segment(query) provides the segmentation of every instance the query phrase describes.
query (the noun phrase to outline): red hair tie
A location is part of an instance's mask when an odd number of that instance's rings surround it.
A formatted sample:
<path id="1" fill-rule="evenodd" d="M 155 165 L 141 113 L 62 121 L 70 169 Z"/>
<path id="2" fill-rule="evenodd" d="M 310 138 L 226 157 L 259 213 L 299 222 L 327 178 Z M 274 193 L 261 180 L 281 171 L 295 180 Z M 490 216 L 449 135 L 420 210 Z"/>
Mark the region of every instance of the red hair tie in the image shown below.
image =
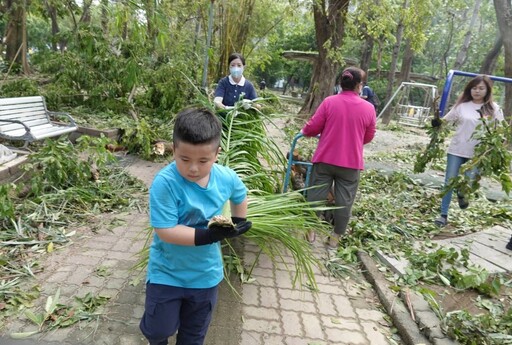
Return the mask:
<path id="1" fill-rule="evenodd" d="M 347 77 L 351 80 L 353 80 L 354 77 L 353 76 L 351 72 L 349 71 L 344 71 L 342 75 L 342 77 Z"/>

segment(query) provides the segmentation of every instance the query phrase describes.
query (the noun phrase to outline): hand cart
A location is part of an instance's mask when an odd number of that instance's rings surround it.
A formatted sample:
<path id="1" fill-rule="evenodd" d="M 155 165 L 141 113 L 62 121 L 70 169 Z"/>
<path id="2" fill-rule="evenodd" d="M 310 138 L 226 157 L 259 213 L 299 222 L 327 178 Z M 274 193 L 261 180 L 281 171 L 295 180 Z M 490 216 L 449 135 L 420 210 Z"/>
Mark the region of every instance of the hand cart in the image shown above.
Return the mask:
<path id="1" fill-rule="evenodd" d="M 291 145 L 290 150 L 288 153 L 288 162 L 286 171 L 285 180 L 283 186 L 283 193 L 287 192 L 289 183 L 291 179 L 291 171 L 293 165 L 301 165 L 306 167 L 305 187 L 309 187 L 309 180 L 313 164 L 307 161 L 302 161 L 294 159 L 293 153 L 295 149 L 298 140 L 304 136 L 300 131 L 294 138 Z"/>

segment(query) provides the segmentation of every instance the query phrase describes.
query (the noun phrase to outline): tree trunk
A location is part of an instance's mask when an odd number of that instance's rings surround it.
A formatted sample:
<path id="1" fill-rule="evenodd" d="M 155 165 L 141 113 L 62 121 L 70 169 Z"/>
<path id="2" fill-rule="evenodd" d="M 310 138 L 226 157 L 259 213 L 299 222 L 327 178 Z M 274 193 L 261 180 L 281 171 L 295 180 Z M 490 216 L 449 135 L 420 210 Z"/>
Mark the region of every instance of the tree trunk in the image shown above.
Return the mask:
<path id="1" fill-rule="evenodd" d="M 450 51 L 452 44 L 454 33 L 454 17 L 451 13 L 450 16 L 450 23 L 449 27 L 448 38 L 446 44 L 446 48 L 443 53 L 442 60 L 442 64 L 440 67 L 440 73 L 445 76 L 448 74 L 448 59 Z"/>
<path id="2" fill-rule="evenodd" d="M 497 60 L 500 54 L 503 44 L 503 39 L 500 33 L 498 33 L 498 35 L 493 47 L 487 54 L 484 60 L 480 69 L 479 73 L 484 74 L 492 75 L 496 65 Z"/>
<path id="3" fill-rule="evenodd" d="M 476 0 L 474 5 L 473 12 L 469 26 L 466 32 L 464 37 L 464 41 L 457 55 L 453 68 L 455 70 L 460 70 L 466 61 L 467 57 L 467 53 L 470 47 L 472 30 L 475 26 L 478 18 L 478 14 L 481 4 L 482 0 Z"/>
<path id="4" fill-rule="evenodd" d="M 91 21 L 91 10 L 92 1 L 94 0 L 83 1 L 83 10 L 82 15 L 79 21 L 79 23 L 90 23 Z"/>
<path id="5" fill-rule="evenodd" d="M 499 30 L 503 39 L 503 42 L 505 54 L 504 73 L 506 78 L 512 78 L 512 5 L 510 0 L 494 0 L 494 3 L 496 14 Z M 510 114 L 512 114 L 512 85 L 509 83 L 505 83 L 505 100 L 504 113 L 510 121 Z"/>
<path id="6" fill-rule="evenodd" d="M 151 45 L 154 46 L 155 42 L 156 42 L 157 32 L 156 32 L 154 20 L 155 20 L 155 4 L 154 0 L 146 0 L 144 3 L 146 19 L 147 33 L 148 38 Z"/>
<path id="7" fill-rule="evenodd" d="M 51 21 L 51 28 L 52 38 L 55 38 L 55 37 L 60 31 L 60 30 L 57 19 L 57 9 L 46 0 L 44 2 L 48 14 Z M 59 48 L 56 40 L 52 39 L 51 46 L 52 44 L 52 50 L 56 52 Z"/>
<path id="8" fill-rule="evenodd" d="M 377 73 L 377 79 L 380 79 L 382 74 L 382 66 L 383 50 L 383 46 L 382 42 L 379 41 L 377 47 L 378 45 L 377 56 L 377 61 L 376 59 L 377 67 L 376 69 Z"/>
<path id="9" fill-rule="evenodd" d="M 365 71 L 365 72 L 368 76 L 368 72 L 370 65 L 374 44 L 374 40 L 372 36 L 366 35 L 366 37 L 365 42 L 364 42 L 362 51 L 361 56 L 360 68 Z"/>
<path id="10" fill-rule="evenodd" d="M 23 18 L 24 20 L 23 9 L 24 7 L 23 0 L 9 0 L 7 3 L 7 10 L 9 14 L 9 18 L 7 26 L 5 42 L 6 48 L 6 60 L 9 65 L 14 62 L 21 65 L 22 62 L 21 55 L 18 51 L 22 48 L 23 40 Z"/>
<path id="11" fill-rule="evenodd" d="M 228 59 L 231 54 L 236 52 L 243 54 L 250 27 L 247 18 L 251 17 L 255 4 L 255 0 L 240 0 L 234 3 L 224 2 L 219 3 L 218 10 L 218 16 L 220 23 L 218 31 L 219 31 L 220 53 L 218 63 L 215 71 L 212 71 L 212 75 L 217 80 L 226 75 L 228 71 Z M 243 56 L 247 59 L 249 56 Z"/>
<path id="12" fill-rule="evenodd" d="M 128 34 L 128 23 L 126 19 L 124 18 L 123 17 L 122 30 L 121 36 L 123 40 L 127 40 Z M 124 11 L 128 11 L 129 13 L 129 1 L 123 1 Z"/>
<path id="13" fill-rule="evenodd" d="M 403 35 L 404 27 L 403 18 L 400 17 L 399 22 L 397 26 L 396 38 L 396 42 L 393 48 L 391 62 L 388 77 L 388 83 L 386 91 L 386 99 L 384 103 L 385 104 L 389 101 L 392 95 L 394 86 L 395 74 L 398 58 L 399 53 Z M 382 116 L 382 120 L 384 124 L 388 124 L 391 119 L 391 110 L 389 107 L 386 112 Z M 404 0 L 404 1 L 402 6 L 405 10 L 408 6 L 409 0 Z"/>
<path id="14" fill-rule="evenodd" d="M 109 30 L 108 29 L 109 18 L 107 17 L 109 16 L 108 11 L 108 4 L 109 6 L 108 0 L 101 0 L 101 24 L 102 30 L 105 35 L 107 35 Z"/>
<path id="15" fill-rule="evenodd" d="M 407 39 L 404 54 L 402 60 L 402 64 L 401 68 L 400 77 L 401 82 L 409 82 L 410 80 L 410 75 L 414 56 L 414 52 L 412 49 L 410 39 Z"/>
<path id="16" fill-rule="evenodd" d="M 26 22 L 27 16 L 26 12 L 30 2 L 26 0 L 24 4 L 23 10 L 22 25 L 22 47 L 21 52 L 22 58 L 21 58 L 23 70 L 24 74 L 26 75 L 30 74 L 30 69 L 27 58 L 28 53 L 28 49 L 27 30 L 26 26 L 27 20 Z"/>
<path id="17" fill-rule="evenodd" d="M 0 0 L 0 22 L 3 23 L 6 21 L 7 13 L 7 4 Z M 5 34 L 4 29 L 6 29 L 2 26 L 0 26 L 0 58 L 2 58 L 4 50 L 4 40 Z"/>
<path id="18" fill-rule="evenodd" d="M 340 62 L 333 58 L 334 53 L 341 47 L 345 29 L 345 20 L 350 0 L 333 0 L 331 1 L 319 0 L 313 2 L 313 10 L 315 26 L 317 46 L 319 50 L 317 59 L 313 67 L 313 74 L 310 83 L 310 89 L 304 105 L 299 113 L 306 118 L 313 114 L 321 102 L 328 96 L 332 95 L 337 73 L 340 66 Z"/>

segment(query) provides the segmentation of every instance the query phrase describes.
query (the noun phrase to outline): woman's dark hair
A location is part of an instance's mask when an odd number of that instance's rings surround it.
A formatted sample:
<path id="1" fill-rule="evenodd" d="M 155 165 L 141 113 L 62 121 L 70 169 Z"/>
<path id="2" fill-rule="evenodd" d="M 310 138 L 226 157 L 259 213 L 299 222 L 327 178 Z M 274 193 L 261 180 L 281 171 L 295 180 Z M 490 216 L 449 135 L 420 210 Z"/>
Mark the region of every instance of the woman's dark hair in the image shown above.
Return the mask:
<path id="1" fill-rule="evenodd" d="M 478 75 L 468 82 L 463 91 L 463 92 L 458 99 L 455 105 L 462 103 L 469 102 L 473 100 L 471 93 L 472 88 L 473 88 L 482 82 L 486 85 L 487 91 L 486 95 L 484 97 L 484 101 L 482 106 L 482 110 L 485 114 L 494 115 L 494 111 L 492 95 L 492 89 L 493 83 L 491 79 L 486 75 Z"/>
<path id="2" fill-rule="evenodd" d="M 222 125 L 218 117 L 206 108 L 188 108 L 179 112 L 176 117 L 173 132 L 173 143 L 177 146 L 180 142 L 184 142 L 195 145 L 200 144 L 206 144 L 215 143 L 218 147 L 220 144 Z"/>
<path id="3" fill-rule="evenodd" d="M 240 59 L 243 65 L 245 66 L 245 60 L 242 54 L 238 53 L 232 53 L 228 58 L 228 66 L 233 60 L 238 59 Z"/>
<path id="4" fill-rule="evenodd" d="M 364 81 L 365 73 L 362 69 L 355 67 L 348 67 L 341 73 L 340 78 L 340 84 L 343 91 L 354 91 L 358 84 Z"/>

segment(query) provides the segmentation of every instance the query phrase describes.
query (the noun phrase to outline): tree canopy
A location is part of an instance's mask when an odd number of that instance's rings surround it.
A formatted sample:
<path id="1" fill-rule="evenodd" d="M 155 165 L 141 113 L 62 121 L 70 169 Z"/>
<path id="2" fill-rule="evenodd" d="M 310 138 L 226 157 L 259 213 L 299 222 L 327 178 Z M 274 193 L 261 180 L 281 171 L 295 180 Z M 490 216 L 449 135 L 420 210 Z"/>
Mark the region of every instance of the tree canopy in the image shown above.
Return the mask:
<path id="1" fill-rule="evenodd" d="M 246 76 L 254 81 L 265 80 L 270 88 L 277 84 L 298 86 L 305 97 L 301 113 L 311 115 L 322 99 L 331 94 L 337 74 L 344 68 L 346 59 L 354 60 L 368 73 L 375 90 L 382 100 L 388 98 L 400 81 L 411 81 L 411 73 L 430 76 L 441 85 L 449 69 L 512 77 L 511 46 L 512 28 L 506 18 L 510 16 L 511 1 L 496 0 L 492 3 L 479 0 L 462 1 L 434 0 L 280 0 L 206 0 L 192 1 L 176 0 L 164 2 L 144 1 L 123 1 L 1 0 L 0 5 L 0 61 L 5 81 L 16 75 L 47 75 L 45 81 L 53 86 L 46 91 L 51 102 L 71 104 L 82 99 L 111 99 L 102 106 L 109 109 L 115 101 L 123 100 L 121 108 L 135 108 L 142 113 L 155 110 L 172 113 L 189 102 L 191 95 L 205 83 L 206 92 L 210 92 L 218 80 L 227 73 L 227 57 L 233 52 L 243 53 L 247 61 Z M 313 52 L 319 55 L 311 63 L 285 58 L 283 51 Z M 511 98 L 507 90 L 506 112 L 510 113 Z"/>

